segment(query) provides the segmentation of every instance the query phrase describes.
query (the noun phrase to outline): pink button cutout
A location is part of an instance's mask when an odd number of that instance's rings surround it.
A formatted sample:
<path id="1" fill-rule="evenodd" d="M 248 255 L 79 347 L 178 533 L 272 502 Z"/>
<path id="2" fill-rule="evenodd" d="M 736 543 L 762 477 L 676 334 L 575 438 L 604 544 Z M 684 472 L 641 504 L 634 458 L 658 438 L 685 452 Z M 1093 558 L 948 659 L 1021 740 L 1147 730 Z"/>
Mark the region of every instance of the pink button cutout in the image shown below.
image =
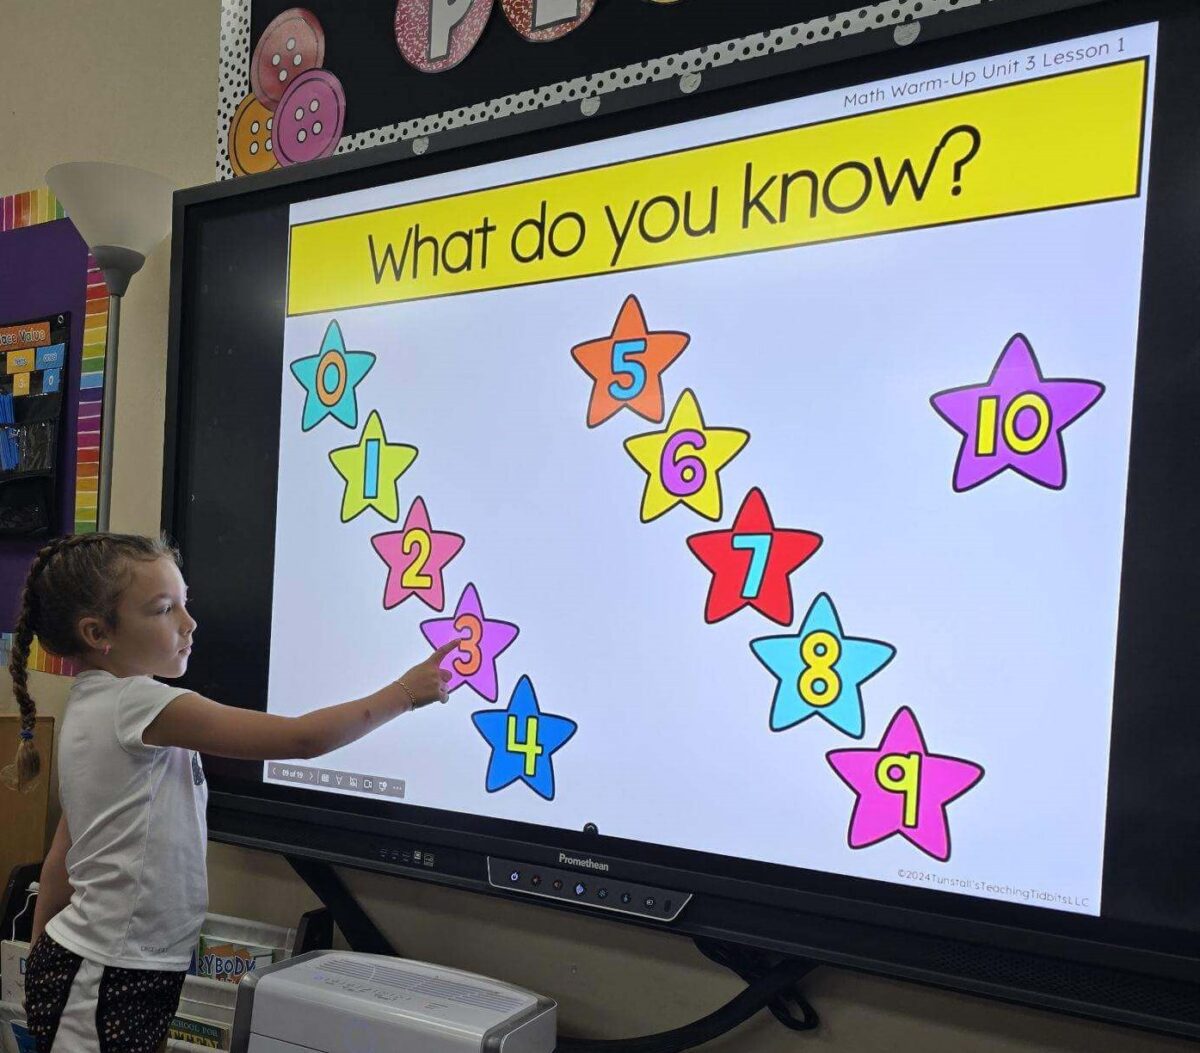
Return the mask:
<path id="1" fill-rule="evenodd" d="M 282 98 L 276 111 L 274 153 L 282 165 L 289 165 L 332 155 L 340 141 L 346 109 L 345 94 L 339 79 L 326 70 L 310 70 L 297 79 Z"/>

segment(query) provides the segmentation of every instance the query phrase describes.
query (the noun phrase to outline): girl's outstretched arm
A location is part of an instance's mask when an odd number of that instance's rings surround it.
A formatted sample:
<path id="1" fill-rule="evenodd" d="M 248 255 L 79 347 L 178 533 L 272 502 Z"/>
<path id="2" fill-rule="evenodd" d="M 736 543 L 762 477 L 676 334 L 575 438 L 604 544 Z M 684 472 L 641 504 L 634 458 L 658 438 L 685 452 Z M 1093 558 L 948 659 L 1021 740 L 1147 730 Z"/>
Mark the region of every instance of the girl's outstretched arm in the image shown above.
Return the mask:
<path id="1" fill-rule="evenodd" d="M 459 640 L 451 640 L 395 682 L 366 697 L 313 711 L 298 717 L 285 717 L 223 705 L 191 692 L 173 699 L 146 728 L 142 738 L 146 745 L 184 747 L 212 755 L 248 760 L 305 759 L 321 756 L 362 737 L 401 714 L 445 697 L 445 682 L 450 675 L 439 668 L 442 660 L 459 646 Z"/>

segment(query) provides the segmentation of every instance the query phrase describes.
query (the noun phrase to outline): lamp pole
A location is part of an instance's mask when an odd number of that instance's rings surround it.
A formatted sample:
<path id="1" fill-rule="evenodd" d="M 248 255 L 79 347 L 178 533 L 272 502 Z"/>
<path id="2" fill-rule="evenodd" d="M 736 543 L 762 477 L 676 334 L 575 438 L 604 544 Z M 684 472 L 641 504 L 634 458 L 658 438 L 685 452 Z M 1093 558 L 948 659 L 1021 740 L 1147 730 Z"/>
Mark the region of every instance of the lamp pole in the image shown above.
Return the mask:
<path id="1" fill-rule="evenodd" d="M 122 299 L 133 276 L 143 267 L 147 255 L 171 230 L 173 184 L 160 175 L 123 165 L 94 161 L 65 163 L 53 166 L 46 174 L 46 181 L 87 245 L 105 280 L 109 297 L 100 428 L 100 462 L 98 467 L 96 530 L 104 533 L 111 526 L 112 483 L 115 440 L 118 351 Z"/>
<path id="2" fill-rule="evenodd" d="M 97 532 L 107 532 L 110 528 L 113 457 L 115 442 L 117 372 L 121 302 L 131 279 L 144 265 L 145 255 L 124 247 L 99 245 L 92 248 L 92 254 L 104 276 L 109 295 L 109 305 L 104 368 L 103 374 L 104 380 L 101 419 L 101 443 L 97 498 Z"/>

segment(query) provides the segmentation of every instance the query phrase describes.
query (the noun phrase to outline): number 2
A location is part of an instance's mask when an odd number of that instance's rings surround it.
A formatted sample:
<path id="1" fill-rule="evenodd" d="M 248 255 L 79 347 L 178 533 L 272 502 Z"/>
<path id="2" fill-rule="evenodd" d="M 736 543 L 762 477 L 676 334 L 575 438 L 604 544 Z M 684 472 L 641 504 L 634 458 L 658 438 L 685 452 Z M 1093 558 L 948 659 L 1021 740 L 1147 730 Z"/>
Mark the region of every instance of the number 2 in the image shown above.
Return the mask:
<path id="1" fill-rule="evenodd" d="M 402 551 L 406 556 L 416 549 L 418 555 L 405 570 L 400 581 L 404 588 L 416 590 L 428 589 L 434 584 L 431 576 L 422 572 L 428 560 L 431 547 L 431 539 L 427 531 L 417 526 L 406 532 L 402 540 Z"/>
<path id="2" fill-rule="evenodd" d="M 747 550 L 752 552 L 741 594 L 743 599 L 751 600 L 757 597 L 761 589 L 772 541 L 771 534 L 742 534 L 733 536 L 732 547 L 736 550 Z"/>
<path id="3" fill-rule="evenodd" d="M 611 397 L 618 400 L 627 401 L 637 397 L 645 387 L 646 375 L 644 366 L 641 362 L 633 360 L 628 356 L 643 353 L 647 346 L 645 339 L 629 340 L 615 341 L 612 346 L 612 371 L 615 379 L 609 386 L 608 390 Z M 621 378 L 629 378 L 627 383 L 621 383 Z"/>

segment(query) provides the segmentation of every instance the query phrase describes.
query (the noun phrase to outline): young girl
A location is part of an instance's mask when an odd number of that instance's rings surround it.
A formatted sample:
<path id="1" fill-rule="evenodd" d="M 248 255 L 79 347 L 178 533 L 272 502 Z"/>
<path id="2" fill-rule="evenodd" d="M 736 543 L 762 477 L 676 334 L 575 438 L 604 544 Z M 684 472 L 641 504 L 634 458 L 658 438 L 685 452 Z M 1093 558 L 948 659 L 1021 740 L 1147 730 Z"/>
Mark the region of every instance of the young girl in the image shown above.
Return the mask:
<path id="1" fill-rule="evenodd" d="M 356 740 L 401 714 L 447 697 L 440 663 L 458 644 L 450 641 L 393 683 L 367 697 L 292 718 L 228 707 L 157 680 L 179 678 L 186 670 L 197 623 L 187 614 L 187 591 L 174 550 L 158 539 L 97 533 L 66 538 L 44 547 L 33 561 L 25 586 L 9 669 L 22 718 L 17 764 L 19 783 L 35 778 L 41 764 L 33 738 L 36 705 L 28 692 L 27 659 L 35 634 L 50 653 L 78 659 L 84 668 L 72 686 L 59 740 L 59 782 L 63 816 L 42 869 L 26 981 L 26 1013 L 39 1053 L 146 1053 L 163 1046 L 206 909 L 206 784 L 198 752 L 250 760 L 313 758 Z"/>

